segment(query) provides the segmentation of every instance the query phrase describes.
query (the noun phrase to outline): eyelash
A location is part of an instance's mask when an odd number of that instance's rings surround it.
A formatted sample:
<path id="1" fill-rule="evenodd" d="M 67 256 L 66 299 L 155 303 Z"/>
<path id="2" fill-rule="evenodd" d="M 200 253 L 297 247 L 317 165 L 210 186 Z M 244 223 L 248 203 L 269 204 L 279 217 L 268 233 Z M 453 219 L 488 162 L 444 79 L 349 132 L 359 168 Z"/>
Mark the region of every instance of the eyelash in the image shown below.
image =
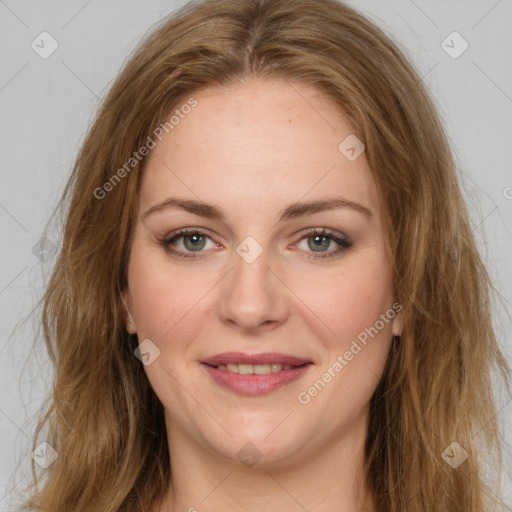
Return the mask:
<path id="1" fill-rule="evenodd" d="M 319 256 L 303 256 L 309 259 L 325 259 L 338 256 L 348 248 L 352 247 L 352 243 L 347 239 L 343 239 L 338 237 L 333 233 L 323 228 L 309 228 L 299 241 L 314 235 L 321 235 L 337 243 L 340 247 L 334 251 L 320 255 L 321 253 L 315 253 Z M 175 232 L 161 240 L 160 243 L 166 251 L 176 257 L 184 259 L 191 258 L 197 258 L 201 256 L 192 255 L 192 253 L 187 253 L 171 248 L 171 244 L 177 240 L 187 234 L 191 235 L 196 234 L 211 238 L 207 233 L 195 228 L 185 228 Z M 205 251 L 196 251 L 199 253 Z"/>

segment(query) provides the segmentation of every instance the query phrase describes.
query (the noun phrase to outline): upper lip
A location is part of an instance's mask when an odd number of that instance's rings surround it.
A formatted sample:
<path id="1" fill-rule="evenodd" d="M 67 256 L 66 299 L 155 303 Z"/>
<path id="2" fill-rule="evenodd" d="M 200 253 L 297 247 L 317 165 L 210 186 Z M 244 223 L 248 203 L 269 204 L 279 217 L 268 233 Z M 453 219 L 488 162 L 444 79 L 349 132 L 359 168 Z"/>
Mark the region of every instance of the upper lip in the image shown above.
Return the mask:
<path id="1" fill-rule="evenodd" d="M 201 362 L 208 365 L 213 366 L 242 363 L 243 364 L 253 364 L 251 365 L 278 363 L 279 364 L 288 364 L 294 366 L 300 366 L 307 363 L 312 363 L 312 361 L 310 360 L 280 353 L 271 353 L 249 354 L 237 352 L 226 352 L 224 353 L 218 354 L 203 360 Z"/>

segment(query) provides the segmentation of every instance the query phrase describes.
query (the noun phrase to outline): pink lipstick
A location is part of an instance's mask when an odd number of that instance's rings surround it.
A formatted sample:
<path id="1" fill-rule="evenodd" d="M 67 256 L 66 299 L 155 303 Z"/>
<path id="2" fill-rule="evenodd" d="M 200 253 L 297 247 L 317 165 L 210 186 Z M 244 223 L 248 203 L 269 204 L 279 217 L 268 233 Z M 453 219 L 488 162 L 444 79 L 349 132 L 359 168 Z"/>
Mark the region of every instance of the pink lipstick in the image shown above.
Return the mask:
<path id="1" fill-rule="evenodd" d="M 306 373 L 313 364 L 311 360 L 279 353 L 248 354 L 232 352 L 226 352 L 206 359 L 200 362 L 216 383 L 237 393 L 245 395 L 258 395 L 270 392 L 280 388 L 298 379 Z"/>

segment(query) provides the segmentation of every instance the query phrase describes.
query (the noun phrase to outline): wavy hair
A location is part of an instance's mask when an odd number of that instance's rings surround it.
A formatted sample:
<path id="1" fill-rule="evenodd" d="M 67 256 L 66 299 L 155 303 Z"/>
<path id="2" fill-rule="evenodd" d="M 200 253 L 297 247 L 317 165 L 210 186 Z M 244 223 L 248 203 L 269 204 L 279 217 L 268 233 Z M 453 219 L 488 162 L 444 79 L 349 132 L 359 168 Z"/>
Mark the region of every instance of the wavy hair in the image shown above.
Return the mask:
<path id="1" fill-rule="evenodd" d="M 501 470 L 503 438 L 497 420 L 496 399 L 491 386 L 494 370 L 509 384 L 510 369 L 498 346 L 491 318 L 494 289 L 475 242 L 451 149 L 434 104 L 414 67 L 384 32 L 355 10 L 335 0 L 208 0 L 188 3 L 154 29 L 131 56 L 107 94 L 82 145 L 60 203 L 64 216 L 62 247 L 42 301 L 42 323 L 45 343 L 54 369 L 54 385 L 40 416 L 33 443 L 35 449 L 43 429 L 48 429 L 47 441 L 58 451 L 58 459 L 40 475 L 32 462 L 33 482 L 23 510 L 53 512 L 131 512 L 151 509 L 162 499 L 172 477 L 162 407 L 133 351 L 138 341 L 126 333 L 121 291 L 126 285 L 127 262 L 145 159 L 138 160 L 112 187 L 105 186 L 177 106 L 198 91 L 212 86 L 235 85 L 254 77 L 312 85 L 330 96 L 366 146 L 365 154 L 383 204 L 388 248 L 393 266 L 397 299 L 403 307 L 403 335 L 394 340 L 383 376 L 371 401 L 370 420 L 365 450 L 365 475 L 379 512 L 483 512 L 488 491 L 482 476 L 483 456 Z M 469 458 L 455 471 L 441 456 L 454 440 L 466 450 Z"/>

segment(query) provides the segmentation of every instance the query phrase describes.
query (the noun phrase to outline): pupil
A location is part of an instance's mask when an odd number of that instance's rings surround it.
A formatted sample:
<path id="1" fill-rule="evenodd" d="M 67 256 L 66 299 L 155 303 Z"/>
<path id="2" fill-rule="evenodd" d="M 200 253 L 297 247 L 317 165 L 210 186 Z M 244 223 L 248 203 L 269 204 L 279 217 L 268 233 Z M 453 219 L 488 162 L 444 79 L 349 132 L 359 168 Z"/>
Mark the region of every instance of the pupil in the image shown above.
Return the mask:
<path id="1" fill-rule="evenodd" d="M 313 237 L 314 239 L 314 247 L 327 248 L 328 248 L 330 240 L 328 237 L 322 236 L 318 236 L 318 235 Z M 321 240 L 323 241 L 320 245 L 315 242 Z"/>
<path id="2" fill-rule="evenodd" d="M 202 235 L 196 234 L 191 234 L 193 235 L 188 235 L 184 237 L 185 247 L 186 245 L 187 249 L 192 249 L 192 250 L 196 249 L 200 249 L 203 247 L 204 243 L 204 239 L 201 241 L 203 241 L 203 245 L 202 245 L 195 243 L 201 240 L 198 240 L 203 238 Z M 187 244 L 187 240 L 188 241 L 192 239 L 196 240 L 194 241 L 196 242 L 192 242 L 192 245 Z"/>

